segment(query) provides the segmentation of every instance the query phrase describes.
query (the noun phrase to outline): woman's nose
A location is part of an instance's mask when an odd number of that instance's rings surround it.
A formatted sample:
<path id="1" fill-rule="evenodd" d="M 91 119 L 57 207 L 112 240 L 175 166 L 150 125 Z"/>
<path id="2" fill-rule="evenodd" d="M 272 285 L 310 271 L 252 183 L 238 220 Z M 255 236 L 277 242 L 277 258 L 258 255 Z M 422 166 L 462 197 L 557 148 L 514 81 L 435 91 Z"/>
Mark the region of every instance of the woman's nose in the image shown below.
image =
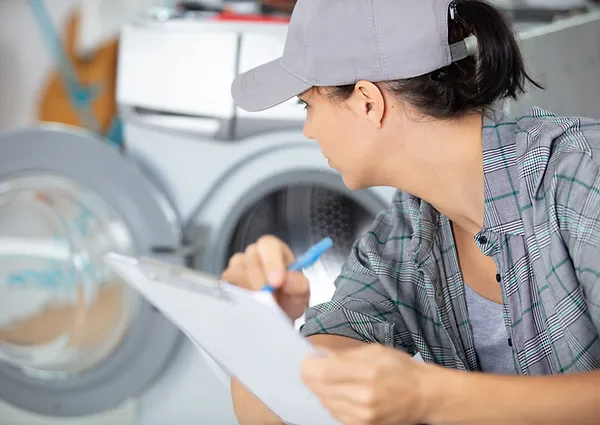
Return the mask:
<path id="1" fill-rule="evenodd" d="M 306 120 L 303 127 L 303 133 L 306 138 L 311 139 L 315 139 L 315 137 L 312 131 L 312 128 L 309 123 L 308 120 Z"/>

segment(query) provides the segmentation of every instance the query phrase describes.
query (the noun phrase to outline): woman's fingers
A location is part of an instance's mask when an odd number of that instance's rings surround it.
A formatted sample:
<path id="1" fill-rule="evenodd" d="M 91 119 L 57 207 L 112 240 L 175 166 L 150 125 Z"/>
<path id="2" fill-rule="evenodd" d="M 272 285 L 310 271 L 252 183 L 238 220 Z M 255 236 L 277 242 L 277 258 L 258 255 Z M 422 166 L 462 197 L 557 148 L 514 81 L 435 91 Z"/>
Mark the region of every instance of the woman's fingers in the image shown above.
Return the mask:
<path id="1" fill-rule="evenodd" d="M 247 247 L 245 254 L 245 268 L 250 288 L 256 290 L 260 289 L 265 285 L 267 281 L 265 276 L 265 272 L 263 268 L 263 263 L 259 255 L 257 245 L 252 244 Z"/>
<path id="2" fill-rule="evenodd" d="M 279 239 L 270 235 L 265 235 L 258 240 L 256 244 L 257 250 L 260 257 L 266 278 L 265 283 L 267 282 L 274 287 L 278 288 L 282 286 L 286 277 L 288 265 L 294 261 L 294 257 L 288 246 Z"/>

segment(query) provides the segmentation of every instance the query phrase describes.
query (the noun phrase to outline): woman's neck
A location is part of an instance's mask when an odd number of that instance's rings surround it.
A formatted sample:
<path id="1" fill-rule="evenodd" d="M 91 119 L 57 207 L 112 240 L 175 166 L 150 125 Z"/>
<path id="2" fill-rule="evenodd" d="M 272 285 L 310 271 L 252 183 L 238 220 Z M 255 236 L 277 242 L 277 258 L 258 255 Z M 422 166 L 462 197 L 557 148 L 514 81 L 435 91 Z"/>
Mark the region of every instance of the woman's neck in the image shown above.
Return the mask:
<path id="1" fill-rule="evenodd" d="M 409 143 L 405 143 L 397 154 L 387 156 L 385 168 L 391 170 L 388 174 L 391 185 L 414 195 L 426 201 L 451 220 L 455 225 L 472 234 L 478 232 L 483 225 L 484 203 L 484 185 L 482 159 L 482 114 L 468 116 L 455 121 L 434 121 L 414 123 L 409 130 Z"/>

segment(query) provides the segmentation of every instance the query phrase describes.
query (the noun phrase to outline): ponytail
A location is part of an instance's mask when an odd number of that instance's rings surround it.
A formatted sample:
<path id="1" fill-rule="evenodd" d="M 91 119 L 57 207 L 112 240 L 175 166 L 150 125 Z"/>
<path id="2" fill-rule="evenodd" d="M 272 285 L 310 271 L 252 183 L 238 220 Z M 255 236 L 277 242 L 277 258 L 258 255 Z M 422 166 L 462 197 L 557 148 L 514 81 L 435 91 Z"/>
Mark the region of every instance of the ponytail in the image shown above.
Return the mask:
<path id="1" fill-rule="evenodd" d="M 457 17 L 449 22 L 449 39 L 450 43 L 460 40 L 471 34 L 475 35 L 478 41 L 478 52 L 474 60 L 474 67 L 467 64 L 462 75 L 469 81 L 468 88 L 476 90 L 466 90 L 463 94 L 471 99 L 472 104 L 483 106 L 491 104 L 498 99 L 507 98 L 517 99 L 520 94 L 525 92 L 525 85 L 527 81 L 539 88 L 543 88 L 530 78 L 526 71 L 516 36 L 506 18 L 496 7 L 484 1 L 478 0 L 463 0 L 456 3 Z M 450 66 L 462 67 L 460 62 Z"/>

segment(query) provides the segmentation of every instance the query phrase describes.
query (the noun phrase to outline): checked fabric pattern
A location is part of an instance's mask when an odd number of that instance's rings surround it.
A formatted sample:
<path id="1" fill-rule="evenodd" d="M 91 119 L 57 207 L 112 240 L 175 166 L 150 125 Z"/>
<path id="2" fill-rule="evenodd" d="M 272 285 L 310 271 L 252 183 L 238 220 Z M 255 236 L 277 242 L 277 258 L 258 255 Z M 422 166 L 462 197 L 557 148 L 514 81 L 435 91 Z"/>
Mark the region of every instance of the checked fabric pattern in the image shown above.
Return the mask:
<path id="1" fill-rule="evenodd" d="M 494 259 L 503 295 L 504 317 L 517 370 L 524 375 L 557 374 L 600 369 L 600 123 L 588 119 L 559 117 L 534 107 L 529 114 L 513 122 L 493 109 L 484 116 L 483 155 L 485 194 L 484 226 L 474 239 L 482 252 Z M 354 244 L 352 251 L 336 282 L 336 291 L 330 302 L 308 309 L 302 335 L 334 334 L 395 347 L 413 354 L 419 352 L 424 360 L 460 370 L 480 370 L 468 317 L 463 283 L 449 220 L 424 201 L 399 191 L 390 209 L 378 215 L 368 232 Z"/>

